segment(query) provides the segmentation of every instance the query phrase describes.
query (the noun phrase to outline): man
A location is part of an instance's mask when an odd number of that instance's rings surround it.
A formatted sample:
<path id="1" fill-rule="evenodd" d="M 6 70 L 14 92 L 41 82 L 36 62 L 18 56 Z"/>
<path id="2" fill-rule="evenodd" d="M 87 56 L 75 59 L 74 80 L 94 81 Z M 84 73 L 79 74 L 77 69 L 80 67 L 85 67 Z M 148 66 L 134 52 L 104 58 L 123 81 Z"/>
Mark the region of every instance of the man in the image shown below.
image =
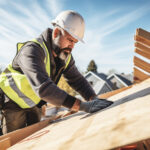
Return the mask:
<path id="1" fill-rule="evenodd" d="M 6 122 L 7 133 L 8 132 L 27 126 L 40 121 L 41 115 L 40 108 L 42 105 L 43 101 L 48 102 L 57 106 L 64 106 L 74 111 L 84 111 L 90 113 L 95 112 L 99 110 L 107 107 L 113 103 L 110 101 L 104 100 L 100 100 L 97 98 L 95 93 L 89 84 L 86 80 L 80 73 L 75 66 L 75 62 L 71 53 L 73 48 L 75 44 L 79 41 L 83 42 L 84 28 L 84 21 L 81 15 L 76 12 L 72 11 L 64 11 L 59 14 L 52 22 L 54 29 L 47 28 L 38 38 L 32 40 L 25 43 L 18 43 L 17 48 L 17 53 L 14 59 L 11 64 L 7 67 L 0 77 L 0 87 L 4 93 L 5 101 L 3 108 L 3 111 Z M 62 74 L 63 74 L 70 86 L 80 93 L 88 102 L 84 102 L 68 94 L 64 91 L 60 89 L 56 86 Z"/>

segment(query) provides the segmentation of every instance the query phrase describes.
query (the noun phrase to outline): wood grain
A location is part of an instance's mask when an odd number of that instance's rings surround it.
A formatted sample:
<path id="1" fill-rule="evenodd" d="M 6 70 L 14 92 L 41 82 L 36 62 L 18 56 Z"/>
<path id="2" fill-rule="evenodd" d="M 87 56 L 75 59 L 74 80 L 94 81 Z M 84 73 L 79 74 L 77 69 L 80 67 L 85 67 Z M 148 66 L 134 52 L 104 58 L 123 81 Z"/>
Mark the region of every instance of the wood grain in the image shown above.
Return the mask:
<path id="1" fill-rule="evenodd" d="M 134 52 L 148 59 L 150 59 L 150 53 L 145 52 L 136 48 L 135 49 L 134 51 L 136 51 Z"/>
<path id="2" fill-rule="evenodd" d="M 115 102 L 113 106 L 102 111 L 100 111 L 94 114 L 88 114 L 81 112 L 77 113 L 65 118 L 66 119 L 59 120 L 28 137 L 27 138 L 32 140 L 27 140 L 17 144 L 9 148 L 9 150 L 18 150 L 22 149 L 27 150 L 42 150 L 40 149 L 49 150 L 49 149 L 56 150 L 90 150 L 92 149 L 97 150 L 101 150 L 112 149 L 139 142 L 150 138 L 150 121 L 149 117 L 150 111 L 150 100 L 149 102 L 150 96 L 150 79 L 148 79 L 143 82 L 139 84 L 137 84 L 132 87 L 113 96 L 109 97 L 109 99 Z M 36 136 L 44 132 L 47 133 L 38 137 Z M 30 137 L 36 137 L 35 139 Z"/>
<path id="3" fill-rule="evenodd" d="M 133 61 L 135 66 L 140 67 L 138 68 L 142 69 L 147 72 L 150 73 L 150 64 L 147 62 L 146 62 L 143 60 L 135 56 L 134 57 Z"/>

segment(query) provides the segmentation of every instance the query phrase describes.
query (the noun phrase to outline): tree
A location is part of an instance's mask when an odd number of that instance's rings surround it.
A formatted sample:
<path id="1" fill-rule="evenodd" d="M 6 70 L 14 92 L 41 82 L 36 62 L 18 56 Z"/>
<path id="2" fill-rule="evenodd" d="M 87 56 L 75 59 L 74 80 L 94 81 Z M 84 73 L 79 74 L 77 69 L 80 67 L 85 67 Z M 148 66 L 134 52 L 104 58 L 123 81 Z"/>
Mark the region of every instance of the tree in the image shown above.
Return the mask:
<path id="1" fill-rule="evenodd" d="M 97 73 L 97 66 L 94 60 L 91 60 L 87 68 L 87 71 L 91 71 Z"/>
<path id="2" fill-rule="evenodd" d="M 0 73 L 2 73 L 2 68 L 0 66 Z"/>

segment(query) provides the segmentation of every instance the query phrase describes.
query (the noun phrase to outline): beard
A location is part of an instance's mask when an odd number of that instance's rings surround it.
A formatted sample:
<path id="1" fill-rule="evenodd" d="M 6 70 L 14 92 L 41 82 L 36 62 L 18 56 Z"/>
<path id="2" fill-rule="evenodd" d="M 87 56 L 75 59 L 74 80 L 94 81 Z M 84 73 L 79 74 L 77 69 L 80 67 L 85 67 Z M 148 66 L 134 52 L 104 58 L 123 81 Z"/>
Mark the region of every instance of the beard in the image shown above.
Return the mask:
<path id="1" fill-rule="evenodd" d="M 60 49 L 60 52 L 58 56 L 60 59 L 65 61 L 66 62 L 68 58 L 71 53 L 71 50 L 73 49 L 69 48 L 62 48 L 64 49 Z"/>
<path id="2" fill-rule="evenodd" d="M 57 57 L 63 61 L 66 62 L 68 58 L 71 53 L 72 49 L 67 47 L 61 49 L 59 43 L 58 42 L 59 40 L 58 39 L 53 43 L 53 47 L 55 54 L 56 52 Z"/>

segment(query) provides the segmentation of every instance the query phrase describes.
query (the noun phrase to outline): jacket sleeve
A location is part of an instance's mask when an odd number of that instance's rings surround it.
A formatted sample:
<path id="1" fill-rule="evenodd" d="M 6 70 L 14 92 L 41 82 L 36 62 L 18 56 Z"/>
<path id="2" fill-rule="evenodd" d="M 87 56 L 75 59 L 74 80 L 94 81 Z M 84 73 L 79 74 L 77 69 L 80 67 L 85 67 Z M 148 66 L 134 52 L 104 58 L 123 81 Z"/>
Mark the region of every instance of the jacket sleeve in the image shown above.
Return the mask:
<path id="1" fill-rule="evenodd" d="M 34 43 L 33 43 L 26 45 L 22 48 L 20 52 L 17 56 L 17 58 L 16 56 L 17 62 L 22 71 L 27 77 L 28 81 L 29 79 L 30 84 L 37 95 L 43 100 L 51 103 L 58 106 L 62 105 L 67 97 L 68 97 L 68 94 L 64 91 L 59 88 L 51 79 L 47 74 L 44 62 L 45 55 L 43 49 L 38 45 Z"/>
<path id="2" fill-rule="evenodd" d="M 96 95 L 92 87 L 91 86 L 81 73 L 80 73 L 75 65 L 75 62 L 72 56 L 70 63 L 68 67 L 64 72 L 64 76 L 66 79 L 69 85 L 75 90 L 80 93 L 80 94 L 84 99 L 88 101 L 89 100 L 93 97 L 96 96 Z"/>

